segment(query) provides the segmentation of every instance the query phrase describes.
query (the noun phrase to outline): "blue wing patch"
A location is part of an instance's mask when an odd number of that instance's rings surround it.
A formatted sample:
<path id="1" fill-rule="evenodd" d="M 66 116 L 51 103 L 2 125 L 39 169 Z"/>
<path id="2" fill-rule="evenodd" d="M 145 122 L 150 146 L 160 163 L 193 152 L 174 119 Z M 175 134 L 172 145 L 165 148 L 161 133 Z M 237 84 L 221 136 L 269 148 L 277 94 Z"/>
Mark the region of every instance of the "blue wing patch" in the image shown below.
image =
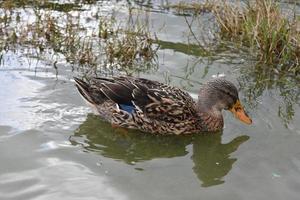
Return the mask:
<path id="1" fill-rule="evenodd" d="M 125 111 L 129 113 L 133 113 L 135 111 L 135 107 L 133 105 L 119 104 L 120 109 Z"/>

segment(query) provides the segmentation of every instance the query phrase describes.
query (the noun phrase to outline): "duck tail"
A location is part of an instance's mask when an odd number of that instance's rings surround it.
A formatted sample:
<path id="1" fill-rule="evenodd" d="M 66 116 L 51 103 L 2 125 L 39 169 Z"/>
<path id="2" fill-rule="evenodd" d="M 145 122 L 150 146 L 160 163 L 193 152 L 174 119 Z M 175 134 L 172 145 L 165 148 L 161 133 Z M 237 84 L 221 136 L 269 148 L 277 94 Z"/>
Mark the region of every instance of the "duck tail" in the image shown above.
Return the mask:
<path id="1" fill-rule="evenodd" d="M 93 99 L 90 94 L 91 93 L 90 88 L 86 82 L 81 79 L 77 78 L 78 77 L 73 77 L 75 81 L 75 85 L 77 88 L 81 96 L 90 103 L 93 104 L 95 103 Z"/>

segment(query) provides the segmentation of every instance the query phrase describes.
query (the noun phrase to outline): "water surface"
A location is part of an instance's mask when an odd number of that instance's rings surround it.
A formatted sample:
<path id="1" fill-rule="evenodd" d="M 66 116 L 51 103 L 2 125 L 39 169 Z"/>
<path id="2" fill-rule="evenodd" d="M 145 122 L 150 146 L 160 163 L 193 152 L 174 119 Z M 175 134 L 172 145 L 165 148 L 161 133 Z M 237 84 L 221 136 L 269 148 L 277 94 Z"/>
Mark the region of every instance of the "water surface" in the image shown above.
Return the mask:
<path id="1" fill-rule="evenodd" d="M 247 126 L 235 120 L 231 114 L 224 112 L 225 126 L 223 131 L 214 135 L 206 134 L 186 136 L 168 136 L 164 137 L 144 134 L 138 131 L 125 132 L 121 129 L 115 129 L 92 114 L 90 109 L 77 93 L 72 77 L 81 73 L 74 64 L 67 62 L 64 55 L 50 51 L 42 56 L 35 56 L 35 51 L 21 47 L 3 49 L 1 53 L 0 83 L 0 153 L 0 199 L 116 199 L 120 200 L 161 199 L 286 199 L 299 199 L 300 177 L 300 129 L 299 82 L 293 78 L 270 76 L 261 72 L 253 72 L 252 58 L 248 58 L 245 52 L 220 47 L 216 54 L 210 57 L 206 56 L 195 46 L 188 45 L 189 32 L 184 17 L 162 8 L 161 1 L 153 1 L 149 4 L 145 3 L 133 4 L 141 10 L 149 9 L 150 31 L 156 32 L 159 42 L 158 58 L 159 68 L 134 74 L 180 87 L 195 96 L 201 84 L 219 74 L 223 74 L 237 85 L 240 91 L 240 97 L 253 120 L 253 125 Z M 116 6 L 115 15 L 120 18 L 127 17 L 127 2 L 112 3 L 105 1 L 82 1 L 75 3 L 66 3 L 58 1 L 49 1 L 50 3 L 36 9 L 41 12 L 50 11 L 59 15 L 67 12 L 91 19 L 82 24 L 87 27 L 96 25 L 94 16 L 98 12 L 109 13 Z M 35 5 L 30 3 L 23 5 L 21 1 L 13 9 L 16 13 L 34 20 L 31 14 Z M 54 59 L 58 72 L 53 66 Z"/>

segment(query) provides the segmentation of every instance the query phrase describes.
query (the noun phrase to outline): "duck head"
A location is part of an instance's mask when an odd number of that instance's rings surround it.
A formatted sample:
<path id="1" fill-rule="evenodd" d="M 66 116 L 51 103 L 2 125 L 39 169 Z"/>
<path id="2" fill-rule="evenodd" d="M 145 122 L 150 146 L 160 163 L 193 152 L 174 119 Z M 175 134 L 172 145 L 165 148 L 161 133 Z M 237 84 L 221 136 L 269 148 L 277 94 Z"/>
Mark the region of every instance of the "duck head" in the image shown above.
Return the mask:
<path id="1" fill-rule="evenodd" d="M 221 111 L 223 110 L 228 110 L 233 113 L 234 116 L 241 121 L 247 124 L 251 124 L 252 122 L 251 118 L 247 114 L 244 109 L 239 99 L 237 88 L 235 87 L 233 83 L 222 78 L 217 78 L 219 79 L 214 79 L 210 81 L 203 85 L 199 92 L 198 102 L 198 106 L 199 112 L 208 114 L 213 117 L 223 119 Z"/>

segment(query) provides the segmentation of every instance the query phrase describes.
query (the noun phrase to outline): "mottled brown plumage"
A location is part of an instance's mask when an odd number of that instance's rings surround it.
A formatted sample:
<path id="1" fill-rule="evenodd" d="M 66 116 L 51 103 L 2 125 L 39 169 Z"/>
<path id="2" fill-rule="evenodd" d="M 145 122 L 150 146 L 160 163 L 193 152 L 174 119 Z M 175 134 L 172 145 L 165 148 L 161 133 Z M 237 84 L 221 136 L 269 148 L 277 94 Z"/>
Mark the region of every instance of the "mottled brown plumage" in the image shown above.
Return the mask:
<path id="1" fill-rule="evenodd" d="M 215 79 L 207 83 L 200 89 L 197 104 L 188 93 L 177 88 L 162 83 L 141 78 L 128 77 L 122 76 L 123 77 L 103 78 L 93 78 L 87 81 L 75 78 L 76 85 L 80 93 L 87 102 L 94 107 L 96 113 L 109 122 L 115 125 L 127 128 L 139 129 L 146 132 L 164 134 L 187 134 L 199 132 L 214 132 L 222 129 L 224 124 L 223 122 L 222 109 L 230 109 L 234 110 L 234 106 L 239 102 L 238 97 L 238 93 L 234 85 L 230 82 L 223 79 Z M 236 108 L 239 113 L 241 107 Z"/>

